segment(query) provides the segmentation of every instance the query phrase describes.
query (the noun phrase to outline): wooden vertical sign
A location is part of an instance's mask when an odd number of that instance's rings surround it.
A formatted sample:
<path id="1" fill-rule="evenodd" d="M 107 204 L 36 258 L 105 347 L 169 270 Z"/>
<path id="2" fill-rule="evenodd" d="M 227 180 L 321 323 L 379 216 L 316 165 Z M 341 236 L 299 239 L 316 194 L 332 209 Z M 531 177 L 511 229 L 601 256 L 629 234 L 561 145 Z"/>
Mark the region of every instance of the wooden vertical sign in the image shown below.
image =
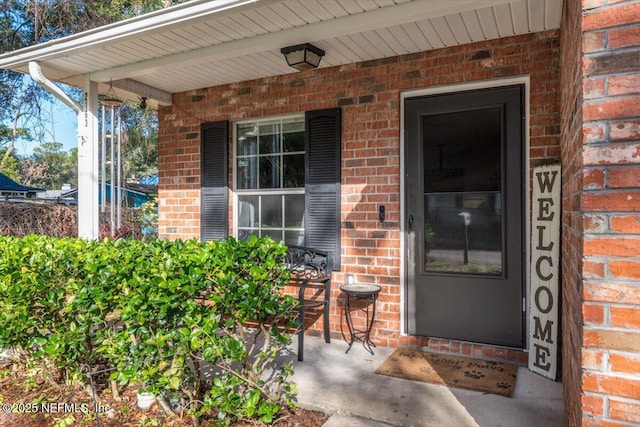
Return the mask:
<path id="1" fill-rule="evenodd" d="M 529 369 L 551 379 L 556 380 L 558 357 L 557 353 L 558 321 L 559 263 L 561 207 L 561 180 L 560 165 L 547 165 L 534 168 L 533 175 L 532 223 L 531 242 L 531 275 L 529 345 Z"/>

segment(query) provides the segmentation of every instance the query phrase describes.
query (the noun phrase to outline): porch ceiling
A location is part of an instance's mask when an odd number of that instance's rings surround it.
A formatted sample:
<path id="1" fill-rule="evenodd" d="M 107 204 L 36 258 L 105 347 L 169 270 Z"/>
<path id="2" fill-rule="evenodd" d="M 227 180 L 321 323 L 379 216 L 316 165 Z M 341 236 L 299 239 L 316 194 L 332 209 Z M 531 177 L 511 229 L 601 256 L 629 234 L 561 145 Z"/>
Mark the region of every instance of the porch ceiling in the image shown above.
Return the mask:
<path id="1" fill-rule="evenodd" d="M 151 104 L 171 104 L 170 94 L 194 89 L 294 72 L 286 63 L 280 52 L 281 47 L 309 42 L 326 51 L 319 67 L 327 67 L 435 49 L 485 40 L 559 28 L 563 0 L 208 0 L 194 0 L 178 6 L 6 54 L 0 56 L 0 67 L 28 73 L 28 61 L 39 61 L 45 75 L 52 80 L 80 86 L 84 75 L 89 73 L 91 80 L 101 82 L 100 91 L 105 93 L 111 80 L 118 96 L 134 100 L 139 96 L 151 98 Z"/>

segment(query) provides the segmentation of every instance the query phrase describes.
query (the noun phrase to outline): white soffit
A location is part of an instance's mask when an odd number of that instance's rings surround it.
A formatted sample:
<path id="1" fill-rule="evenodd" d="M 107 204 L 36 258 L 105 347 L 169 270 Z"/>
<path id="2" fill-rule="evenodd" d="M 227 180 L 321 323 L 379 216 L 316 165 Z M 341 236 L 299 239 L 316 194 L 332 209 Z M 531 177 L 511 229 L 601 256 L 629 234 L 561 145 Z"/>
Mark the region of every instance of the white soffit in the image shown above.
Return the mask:
<path id="1" fill-rule="evenodd" d="M 115 87 L 127 91 L 125 97 L 146 96 L 161 104 L 168 104 L 172 93 L 293 72 L 280 53 L 281 47 L 310 42 L 326 51 L 320 66 L 327 67 L 405 54 L 492 39 L 559 28 L 563 0 L 213 0 L 195 0 L 181 5 L 0 56 L 0 67 L 26 72 L 29 61 L 37 60 L 49 79 L 80 86 L 83 74 L 88 74 L 106 90 L 111 80 Z"/>

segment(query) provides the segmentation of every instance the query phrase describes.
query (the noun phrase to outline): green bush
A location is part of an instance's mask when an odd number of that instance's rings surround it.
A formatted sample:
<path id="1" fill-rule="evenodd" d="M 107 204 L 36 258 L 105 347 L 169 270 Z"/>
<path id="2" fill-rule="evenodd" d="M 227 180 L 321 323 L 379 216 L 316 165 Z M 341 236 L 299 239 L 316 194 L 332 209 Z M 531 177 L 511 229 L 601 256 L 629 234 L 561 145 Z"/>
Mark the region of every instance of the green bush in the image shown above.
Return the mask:
<path id="1" fill-rule="evenodd" d="M 0 348 L 14 348 L 17 352 L 55 365 L 73 379 L 87 381 L 82 375 L 87 366 L 103 363 L 114 368 L 111 379 L 123 385 L 136 384 L 158 395 L 180 397 L 189 411 L 197 416 L 213 411 L 224 425 L 240 418 L 257 418 L 269 424 L 284 404 L 292 405 L 291 365 L 275 366 L 276 354 L 289 343 L 295 326 L 296 300 L 281 293 L 291 274 L 282 262 L 287 248 L 268 239 L 253 238 L 241 242 L 234 239 L 212 242 L 153 240 L 147 243 L 133 240 L 105 240 L 101 242 L 32 236 L 22 238 L 0 237 L 0 323 Z M 206 382 L 204 373 L 209 371 L 214 376 Z"/>

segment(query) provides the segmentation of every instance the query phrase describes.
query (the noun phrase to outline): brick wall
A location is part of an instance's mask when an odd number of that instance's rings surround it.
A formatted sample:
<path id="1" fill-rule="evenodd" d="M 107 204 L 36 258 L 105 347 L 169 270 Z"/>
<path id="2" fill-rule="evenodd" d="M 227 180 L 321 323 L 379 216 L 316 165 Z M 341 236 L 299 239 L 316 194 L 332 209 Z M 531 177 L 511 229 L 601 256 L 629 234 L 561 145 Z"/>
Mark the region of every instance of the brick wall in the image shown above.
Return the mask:
<path id="1" fill-rule="evenodd" d="M 582 119 L 582 79 L 581 60 L 582 44 L 581 31 L 581 9 L 579 1 L 569 1 L 564 3 L 564 9 L 561 27 L 561 128 L 562 142 L 561 146 L 562 172 L 562 253 L 561 257 L 562 297 L 561 335 L 562 355 L 562 377 L 567 425 L 575 426 L 580 425 L 581 413 L 580 393 L 581 389 L 582 327 L 582 274 L 588 274 L 599 266 L 582 265 L 582 218 L 580 198 L 582 194 L 583 180 L 589 177 L 583 177 L 582 160 L 582 144 L 583 138 Z"/>
<path id="2" fill-rule="evenodd" d="M 400 101 L 400 91 L 450 84 L 530 74 L 531 81 L 530 154 L 532 164 L 558 161 L 560 156 L 559 131 L 559 40 L 557 31 L 545 32 L 336 67 L 297 73 L 175 94 L 173 106 L 160 109 L 159 162 L 160 236 L 164 238 L 199 237 L 199 129 L 202 122 L 254 118 L 341 106 L 343 120 L 342 143 L 342 271 L 334 275 L 331 322 L 334 334 L 339 337 L 342 313 L 339 286 L 344 281 L 344 273 L 355 274 L 359 281 L 380 284 L 382 288 L 373 338 L 378 345 L 398 346 L 400 338 Z M 437 346 L 439 350 L 465 354 L 479 354 L 490 358 L 521 360 L 522 355 L 509 350 L 442 340 L 427 340 L 403 336 L 404 345 Z M 378 220 L 378 207 L 381 203 L 386 206 L 387 219 L 382 225 Z"/>
<path id="3" fill-rule="evenodd" d="M 583 55 L 577 75 L 581 78 L 584 101 L 582 109 L 582 132 L 579 152 L 582 157 L 583 180 L 581 190 L 583 241 L 582 283 L 578 283 L 577 290 L 583 299 L 581 308 L 584 321 L 582 340 L 581 414 L 571 417 L 572 425 L 581 425 L 577 416 L 581 415 L 583 426 L 640 425 L 640 284 L 640 1 L 583 0 L 581 26 Z M 577 412 L 572 402 L 572 413 Z"/>

